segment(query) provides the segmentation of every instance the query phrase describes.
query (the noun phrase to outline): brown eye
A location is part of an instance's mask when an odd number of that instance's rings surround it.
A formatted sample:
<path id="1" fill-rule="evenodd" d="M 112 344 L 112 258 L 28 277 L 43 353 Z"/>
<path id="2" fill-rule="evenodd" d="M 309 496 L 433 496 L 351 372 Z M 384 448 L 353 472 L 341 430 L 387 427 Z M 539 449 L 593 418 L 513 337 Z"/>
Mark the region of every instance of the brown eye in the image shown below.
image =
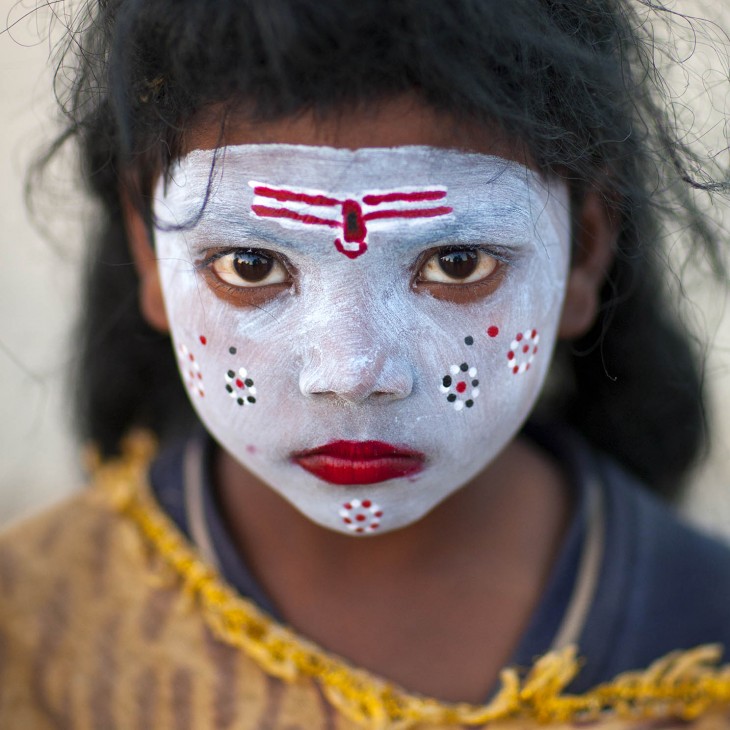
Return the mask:
<path id="1" fill-rule="evenodd" d="M 476 252 L 472 250 L 464 250 L 462 251 L 452 251 L 444 253 L 438 255 L 438 264 L 442 271 L 448 276 L 455 279 L 466 279 L 473 273 L 477 266 L 478 261 L 478 257 Z"/>
<path id="2" fill-rule="evenodd" d="M 263 251 L 249 250 L 238 250 L 216 257 L 210 265 L 213 272 L 225 283 L 237 287 L 251 287 L 282 283 L 287 280 L 288 274 L 282 263 L 274 256 Z"/>
<path id="3" fill-rule="evenodd" d="M 261 281 L 267 276 L 274 266 L 274 262 L 271 257 L 265 256 L 258 252 L 237 252 L 233 257 L 233 268 L 240 278 L 248 282 L 257 283 Z"/>
<path id="4" fill-rule="evenodd" d="M 479 249 L 470 249 L 449 249 L 436 252 L 425 262 L 419 273 L 419 281 L 424 282 L 444 283 L 454 285 L 477 282 L 487 278 L 494 272 L 498 264 L 497 260 Z"/>

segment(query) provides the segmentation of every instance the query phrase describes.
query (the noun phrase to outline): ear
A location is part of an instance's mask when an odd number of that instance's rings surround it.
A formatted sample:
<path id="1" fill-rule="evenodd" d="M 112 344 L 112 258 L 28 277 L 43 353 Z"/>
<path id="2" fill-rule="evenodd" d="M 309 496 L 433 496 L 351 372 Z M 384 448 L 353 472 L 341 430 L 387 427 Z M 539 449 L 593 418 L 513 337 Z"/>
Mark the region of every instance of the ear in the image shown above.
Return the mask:
<path id="1" fill-rule="evenodd" d="M 599 190 L 590 190 L 584 197 L 574 218 L 573 233 L 573 260 L 569 274 L 564 304 L 558 332 L 558 336 L 563 339 L 575 339 L 586 333 L 595 321 L 600 303 L 600 292 L 613 260 L 620 224 L 618 217 L 609 210 L 607 201 Z"/>
<path id="2" fill-rule="evenodd" d="M 120 194 L 126 232 L 136 269 L 140 280 L 139 295 L 139 304 L 141 312 L 149 325 L 161 332 L 169 332 L 169 326 L 158 271 L 158 263 L 145 221 L 138 207 L 133 204 L 128 192 L 122 189 Z"/>

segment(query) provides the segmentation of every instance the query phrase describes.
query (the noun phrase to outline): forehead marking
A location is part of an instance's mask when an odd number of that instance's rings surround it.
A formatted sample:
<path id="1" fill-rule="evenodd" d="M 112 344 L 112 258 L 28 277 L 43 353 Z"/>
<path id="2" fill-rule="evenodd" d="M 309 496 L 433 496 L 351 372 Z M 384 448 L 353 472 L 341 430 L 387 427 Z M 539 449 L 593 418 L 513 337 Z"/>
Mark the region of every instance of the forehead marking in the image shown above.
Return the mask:
<path id="1" fill-rule="evenodd" d="M 442 186 L 396 190 L 367 192 L 360 195 L 342 194 L 338 195 L 325 192 L 280 187 L 254 181 L 248 181 L 254 193 L 250 211 L 253 217 L 274 219 L 282 225 L 294 227 L 321 226 L 342 230 L 342 240 L 338 236 L 334 242 L 335 248 L 349 258 L 354 259 L 365 253 L 367 246 L 368 223 L 375 221 L 377 227 L 386 228 L 405 223 L 421 223 L 436 218 L 450 217 L 453 211 L 452 207 L 445 205 L 428 206 L 423 203 L 445 201 L 447 189 Z"/>

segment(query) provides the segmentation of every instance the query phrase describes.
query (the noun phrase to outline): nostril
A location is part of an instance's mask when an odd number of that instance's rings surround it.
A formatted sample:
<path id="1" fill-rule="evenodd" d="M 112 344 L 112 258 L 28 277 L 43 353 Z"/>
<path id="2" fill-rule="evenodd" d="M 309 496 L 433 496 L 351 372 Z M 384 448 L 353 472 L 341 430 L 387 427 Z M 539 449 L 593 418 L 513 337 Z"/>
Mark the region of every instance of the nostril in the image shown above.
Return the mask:
<path id="1" fill-rule="evenodd" d="M 353 356 L 346 358 L 313 358 L 303 365 L 299 379 L 300 391 L 306 396 L 314 396 L 329 395 L 349 403 L 359 403 L 371 398 L 381 401 L 401 399 L 409 395 L 413 386 L 413 377 L 409 365 L 405 360 L 399 361 L 389 357 L 367 355 Z"/>

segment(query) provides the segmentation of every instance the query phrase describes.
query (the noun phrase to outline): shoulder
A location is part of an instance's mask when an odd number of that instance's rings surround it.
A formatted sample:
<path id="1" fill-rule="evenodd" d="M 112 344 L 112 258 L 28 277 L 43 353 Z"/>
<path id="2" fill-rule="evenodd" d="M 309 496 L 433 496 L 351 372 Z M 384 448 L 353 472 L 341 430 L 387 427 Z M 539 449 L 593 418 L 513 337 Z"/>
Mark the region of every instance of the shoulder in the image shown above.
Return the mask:
<path id="1" fill-rule="evenodd" d="M 684 613 L 684 622 L 694 614 L 700 614 L 704 624 L 721 617 L 724 625 L 730 617 L 730 547 L 726 542 L 708 535 L 687 523 L 675 510 L 652 494 L 638 481 L 604 458 L 600 467 L 605 487 L 608 529 L 623 537 L 622 541 L 631 553 L 636 584 L 644 587 L 642 598 L 658 613 L 659 597 L 673 599 L 675 612 Z M 661 613 L 669 613 L 670 606 L 665 605 Z"/>
<path id="2" fill-rule="evenodd" d="M 604 552 L 600 578 L 589 624 L 596 635 L 584 637 L 587 657 L 603 665 L 602 672 L 608 675 L 645 666 L 671 651 L 691 648 L 703 644 L 720 644 L 730 651 L 730 546 L 689 525 L 669 506 L 653 495 L 638 481 L 605 456 L 593 454 L 592 458 L 604 504 Z"/>
<path id="3" fill-rule="evenodd" d="M 85 562 L 88 557 L 102 553 L 109 536 L 109 525 L 113 514 L 87 489 L 57 505 L 32 517 L 21 520 L 0 533 L 0 591 L 7 601 L 20 592 L 29 592 L 33 583 L 38 590 L 44 576 L 51 577 L 69 573 L 69 567 Z"/>

